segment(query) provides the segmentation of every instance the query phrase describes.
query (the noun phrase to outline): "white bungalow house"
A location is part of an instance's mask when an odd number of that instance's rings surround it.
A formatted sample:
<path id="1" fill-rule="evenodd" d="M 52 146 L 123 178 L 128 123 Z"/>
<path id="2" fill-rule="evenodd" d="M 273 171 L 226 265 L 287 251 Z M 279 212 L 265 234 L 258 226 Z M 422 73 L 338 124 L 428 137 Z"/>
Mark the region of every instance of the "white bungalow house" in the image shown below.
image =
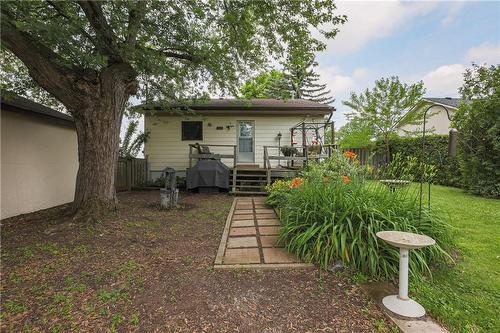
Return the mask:
<path id="1" fill-rule="evenodd" d="M 418 104 L 409 112 L 424 112 L 429 106 L 434 105 L 427 114 L 426 128 L 426 132 L 438 135 L 448 135 L 451 128 L 451 123 L 444 108 L 447 110 L 452 118 L 455 113 L 461 100 L 462 99 L 449 97 L 441 98 L 429 98 L 427 97 L 420 100 Z M 408 125 L 402 127 L 398 130 L 398 134 L 402 136 L 409 136 L 417 134 L 421 134 L 422 129 L 422 125 Z"/>
<path id="2" fill-rule="evenodd" d="M 296 99 L 287 100 L 261 99 L 244 100 L 236 99 L 214 99 L 195 103 L 187 105 L 188 111 L 179 112 L 179 109 L 187 106 L 175 105 L 166 108 L 156 104 L 144 104 L 138 107 L 145 109 L 144 129 L 149 132 L 149 138 L 145 145 L 144 153 L 148 160 L 150 180 L 160 176 L 163 169 L 167 167 L 174 168 L 180 177 L 185 173 L 187 168 L 196 163 L 197 150 L 195 144 L 200 144 L 209 149 L 211 153 L 218 154 L 222 162 L 231 168 L 246 169 L 250 168 L 261 169 L 275 169 L 291 163 L 280 152 L 280 147 L 292 145 L 306 151 L 302 146 L 318 145 L 324 147 L 323 143 L 326 130 L 334 127 L 328 118 L 335 109 L 331 106 L 306 100 Z"/>

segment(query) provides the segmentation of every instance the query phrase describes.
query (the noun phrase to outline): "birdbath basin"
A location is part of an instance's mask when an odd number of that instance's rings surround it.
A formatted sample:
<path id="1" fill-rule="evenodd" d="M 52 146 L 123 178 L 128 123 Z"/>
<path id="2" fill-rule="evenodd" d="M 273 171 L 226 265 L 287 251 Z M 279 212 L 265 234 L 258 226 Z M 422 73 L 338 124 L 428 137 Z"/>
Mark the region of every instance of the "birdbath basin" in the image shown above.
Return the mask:
<path id="1" fill-rule="evenodd" d="M 406 180 L 396 179 L 384 179 L 380 180 L 380 182 L 387 186 L 393 191 L 398 187 L 402 187 L 406 186 L 410 184 L 410 181 Z"/>
<path id="2" fill-rule="evenodd" d="M 399 277 L 399 291 L 398 295 L 392 295 L 384 297 L 382 302 L 387 309 L 396 314 L 404 317 L 415 318 L 421 317 L 425 315 L 425 309 L 418 303 L 408 297 L 408 270 L 409 250 L 430 246 L 435 244 L 435 240 L 425 235 L 411 233 L 398 231 L 381 231 L 376 234 L 376 236 L 391 245 L 400 248 Z"/>
<path id="3" fill-rule="evenodd" d="M 424 235 L 405 232 L 395 231 L 381 231 L 376 234 L 377 237 L 394 246 L 400 248 L 413 249 L 422 248 L 420 247 L 430 246 L 435 244 L 435 240 L 428 236 Z"/>

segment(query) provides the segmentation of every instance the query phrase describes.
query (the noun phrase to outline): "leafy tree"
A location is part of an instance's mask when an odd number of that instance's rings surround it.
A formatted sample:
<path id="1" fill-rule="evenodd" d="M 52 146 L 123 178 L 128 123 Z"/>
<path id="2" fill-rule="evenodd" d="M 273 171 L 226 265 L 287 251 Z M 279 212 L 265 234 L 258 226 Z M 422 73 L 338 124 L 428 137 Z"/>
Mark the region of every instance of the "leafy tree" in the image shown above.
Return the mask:
<path id="1" fill-rule="evenodd" d="M 336 7 L 333 0 L 298 1 L 292 0 L 170 1 L 3 1 L 1 8 L 1 48 L 9 51 L 22 62 L 33 81 L 61 103 L 74 118 L 77 130 L 79 164 L 73 208 L 76 213 L 96 217 L 116 208 L 116 199 L 114 177 L 119 148 L 119 132 L 124 109 L 130 96 L 179 100 L 189 97 L 203 97 L 209 92 L 236 94 L 241 82 L 250 73 L 266 65 L 273 59 L 280 60 L 293 49 L 308 53 L 324 50 L 325 44 L 313 36 L 312 30 L 317 29 L 325 38 L 333 38 L 346 17 L 335 15 Z M 24 81 L 23 71 L 17 73 L 11 71 L 10 75 L 18 75 L 18 82 Z M 325 32 L 324 26 L 332 27 Z"/>
<path id="2" fill-rule="evenodd" d="M 320 76 L 313 69 L 318 65 L 314 58 L 314 55 L 292 52 L 284 68 L 283 77 L 279 80 L 272 82 L 268 89 L 270 95 L 278 96 L 283 95 L 295 98 L 311 100 L 316 102 L 328 104 L 333 103 L 334 100 L 331 96 L 331 91 L 327 89 L 326 84 L 319 83 Z"/>
<path id="3" fill-rule="evenodd" d="M 137 120 L 131 119 L 128 124 L 127 128 L 125 132 L 124 139 L 120 141 L 119 156 L 125 158 L 132 158 L 137 156 L 146 141 L 149 137 L 149 132 L 142 132 L 138 133 L 138 129 L 139 121 Z"/>
<path id="4" fill-rule="evenodd" d="M 338 143 L 341 147 L 346 148 L 353 148 L 366 147 L 374 142 L 371 141 L 375 138 L 373 127 L 366 122 L 359 119 L 353 119 L 339 129 L 337 133 Z"/>
<path id="5" fill-rule="evenodd" d="M 251 79 L 246 81 L 240 89 L 240 96 L 247 99 L 255 98 L 260 99 L 265 98 L 286 99 L 291 97 L 287 91 L 270 92 L 269 88 L 274 85 L 283 78 L 283 72 L 275 69 L 267 72 L 263 72 L 259 74 L 255 77 Z"/>
<path id="6" fill-rule="evenodd" d="M 389 78 L 382 78 L 375 81 L 375 87 L 371 90 L 367 89 L 362 93 L 358 94 L 351 92 L 350 100 L 342 102 L 355 111 L 346 115 L 351 120 L 355 119 L 363 122 L 369 125 L 373 128 L 375 136 L 382 139 L 386 147 L 387 152 L 389 152 L 389 139 L 393 136 L 397 135 L 397 130 L 401 127 L 407 125 L 418 125 L 423 123 L 423 113 L 411 111 L 421 98 L 425 92 L 424 86 L 422 81 L 409 85 L 401 82 L 397 76 L 393 76 Z"/>
<path id="7" fill-rule="evenodd" d="M 500 65 L 490 66 L 482 66 L 474 65 L 464 73 L 464 83 L 460 90 L 464 102 L 459 107 L 454 116 L 453 122 L 458 131 L 459 151 L 458 155 L 462 173 L 462 182 L 466 190 L 471 193 L 494 197 L 500 197 Z"/>

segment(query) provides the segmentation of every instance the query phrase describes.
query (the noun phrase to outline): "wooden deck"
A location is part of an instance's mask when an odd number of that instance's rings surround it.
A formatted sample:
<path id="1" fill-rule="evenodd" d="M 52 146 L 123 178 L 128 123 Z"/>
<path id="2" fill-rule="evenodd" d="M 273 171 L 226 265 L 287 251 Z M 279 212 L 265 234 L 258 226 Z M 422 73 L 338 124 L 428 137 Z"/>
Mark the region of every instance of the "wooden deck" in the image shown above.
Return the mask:
<path id="1" fill-rule="evenodd" d="M 257 165 L 237 165 L 236 167 L 230 169 L 230 183 L 231 193 L 243 195 L 264 195 L 266 192 L 264 187 L 276 180 L 295 176 L 298 172 L 298 169 L 276 168 L 262 168 Z"/>

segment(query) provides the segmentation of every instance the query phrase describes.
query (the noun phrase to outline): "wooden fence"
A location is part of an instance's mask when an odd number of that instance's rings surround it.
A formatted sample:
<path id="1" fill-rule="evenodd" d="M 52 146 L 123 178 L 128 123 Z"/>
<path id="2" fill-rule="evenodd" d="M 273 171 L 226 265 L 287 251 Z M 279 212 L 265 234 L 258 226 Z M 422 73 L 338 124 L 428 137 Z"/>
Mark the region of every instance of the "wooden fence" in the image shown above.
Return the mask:
<path id="1" fill-rule="evenodd" d="M 375 170 L 386 165 L 390 161 L 389 157 L 387 153 L 379 152 L 374 152 L 370 150 L 372 149 L 366 148 L 343 148 L 341 149 L 343 152 L 348 151 L 352 151 L 357 155 L 357 159 L 359 160 L 361 165 L 369 165 Z"/>
<path id="2" fill-rule="evenodd" d="M 118 160 L 116 174 L 115 185 L 117 191 L 130 191 L 134 187 L 138 186 L 144 183 L 147 179 L 147 159 L 135 158 L 130 159 L 124 158 L 119 158 Z"/>

